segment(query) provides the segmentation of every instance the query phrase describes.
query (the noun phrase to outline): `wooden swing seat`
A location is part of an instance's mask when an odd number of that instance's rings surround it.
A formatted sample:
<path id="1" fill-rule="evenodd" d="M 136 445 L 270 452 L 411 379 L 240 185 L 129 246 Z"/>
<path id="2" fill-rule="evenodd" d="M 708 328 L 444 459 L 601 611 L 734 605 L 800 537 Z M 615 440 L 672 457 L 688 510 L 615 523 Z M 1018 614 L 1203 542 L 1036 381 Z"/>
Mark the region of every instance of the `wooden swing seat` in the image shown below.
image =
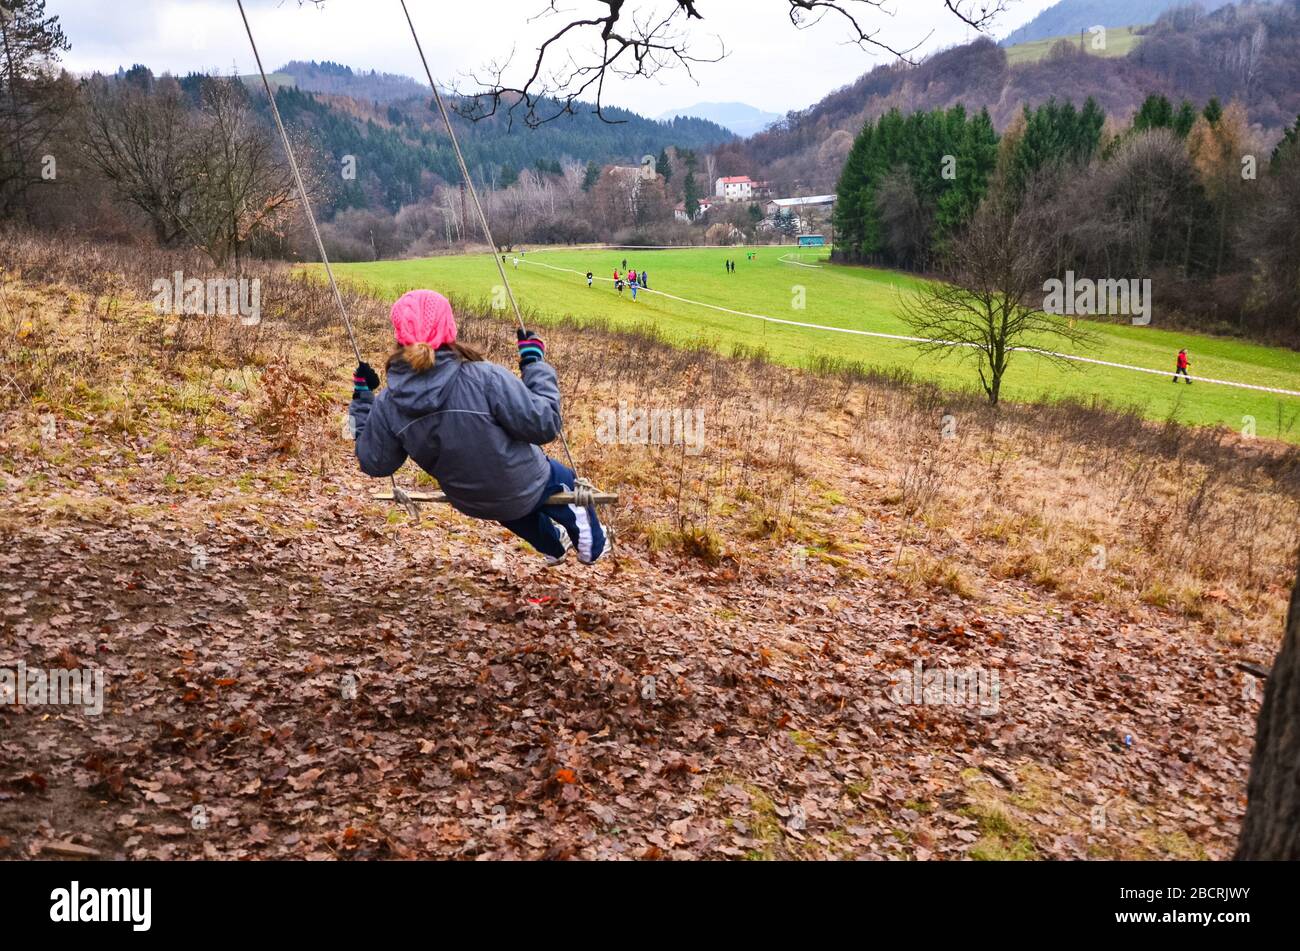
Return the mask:
<path id="1" fill-rule="evenodd" d="M 448 499 L 443 492 L 428 492 L 402 491 L 406 499 L 415 504 L 436 503 L 447 503 Z M 546 505 L 564 505 L 575 504 L 576 495 L 571 492 L 561 492 L 546 498 Z M 619 503 L 619 494 L 610 493 L 595 491 L 591 497 L 594 505 L 611 505 Z M 392 490 L 374 493 L 371 498 L 376 501 L 404 501 L 396 498 Z"/>

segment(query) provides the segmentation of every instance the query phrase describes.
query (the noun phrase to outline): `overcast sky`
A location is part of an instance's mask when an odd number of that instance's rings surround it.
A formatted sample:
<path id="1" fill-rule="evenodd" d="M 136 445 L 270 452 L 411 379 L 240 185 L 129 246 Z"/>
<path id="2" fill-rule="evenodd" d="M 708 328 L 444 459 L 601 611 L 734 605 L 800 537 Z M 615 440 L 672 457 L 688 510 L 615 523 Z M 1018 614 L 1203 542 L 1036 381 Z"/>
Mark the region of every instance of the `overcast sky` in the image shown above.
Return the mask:
<path id="1" fill-rule="evenodd" d="M 697 66 L 694 82 L 681 71 L 615 84 L 606 101 L 651 116 L 704 101 L 742 101 L 776 114 L 805 107 L 888 59 L 885 54 L 873 56 L 846 42 L 845 26 L 833 16 L 801 32 L 790 25 L 782 0 L 699 0 L 705 21 L 691 21 L 692 48 L 700 55 L 715 53 L 721 36 L 729 55 L 720 62 Z M 253 72 L 254 66 L 234 0 L 132 0 L 127 4 L 102 0 L 47 0 L 47 13 L 59 16 L 72 45 L 63 62 L 73 72 L 108 71 L 141 62 L 157 72 L 222 71 Z M 267 69 L 291 60 L 331 60 L 357 68 L 423 75 L 398 0 L 328 0 L 319 8 L 293 0 L 244 0 Z M 470 74 L 516 50 L 515 63 L 527 62 L 540 37 L 556 30 L 556 18 L 527 22 L 547 8 L 548 0 L 407 0 L 439 83 L 465 85 Z M 923 49 L 936 49 L 965 41 L 971 32 L 935 0 L 890 0 L 892 16 L 864 9 L 863 20 L 881 26 L 881 38 L 900 48 L 930 37 Z M 1016 0 L 995 33 L 1002 36 L 1056 0 Z M 593 0 L 555 0 L 561 10 L 582 15 L 605 9 Z M 672 0 L 636 0 L 642 8 L 672 4 Z"/>

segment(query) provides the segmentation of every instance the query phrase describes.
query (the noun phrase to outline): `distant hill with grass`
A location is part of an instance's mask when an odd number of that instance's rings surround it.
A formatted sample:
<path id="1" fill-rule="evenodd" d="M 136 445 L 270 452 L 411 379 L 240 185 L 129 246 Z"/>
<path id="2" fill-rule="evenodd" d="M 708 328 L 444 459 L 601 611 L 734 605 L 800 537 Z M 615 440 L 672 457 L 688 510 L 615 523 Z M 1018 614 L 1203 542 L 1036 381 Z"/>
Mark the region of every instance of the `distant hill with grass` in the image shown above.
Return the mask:
<path id="1" fill-rule="evenodd" d="M 1065 41 L 1087 53 L 1101 57 L 1124 57 L 1136 47 L 1141 38 L 1138 32 L 1143 27 L 1135 26 L 1120 27 L 1108 27 L 1100 38 L 1087 31 L 1069 36 L 1057 36 L 1025 42 L 1006 48 L 1007 61 L 1011 65 L 1040 62 L 1056 43 Z"/>
<path id="2" fill-rule="evenodd" d="M 1061 0 L 1003 39 L 1001 45 L 1009 47 L 1067 36 L 1078 36 L 1079 32 L 1093 26 L 1120 27 L 1151 23 L 1170 10 L 1191 5 L 1190 0 Z M 1196 5 L 1207 13 L 1234 3 L 1239 0 L 1196 0 Z"/>

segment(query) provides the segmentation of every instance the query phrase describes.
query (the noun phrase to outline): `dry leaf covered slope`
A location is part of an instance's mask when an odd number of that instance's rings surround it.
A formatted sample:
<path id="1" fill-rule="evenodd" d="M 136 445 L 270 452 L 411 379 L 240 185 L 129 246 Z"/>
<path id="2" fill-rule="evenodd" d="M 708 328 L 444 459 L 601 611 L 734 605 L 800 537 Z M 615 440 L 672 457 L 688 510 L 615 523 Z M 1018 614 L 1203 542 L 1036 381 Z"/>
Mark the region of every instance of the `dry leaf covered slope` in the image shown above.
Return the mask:
<path id="1" fill-rule="evenodd" d="M 319 287 L 267 271 L 262 325 L 153 314 L 140 283 L 177 262 L 8 239 L 3 249 L 5 370 L 0 657 L 36 666 L 102 666 L 109 685 L 103 716 L 39 708 L 0 707 L 0 855 L 60 854 L 73 846 L 124 857 L 1091 857 L 1229 855 L 1239 822 L 1256 705 L 1233 663 L 1271 658 L 1296 541 L 1295 458 L 1283 447 L 1225 445 L 1203 433 L 1172 440 L 1134 420 L 1069 409 L 1006 409 L 993 419 L 971 402 L 837 368 L 798 374 L 753 358 L 673 349 L 647 338 L 551 326 L 545 335 L 562 377 L 573 446 L 598 483 L 621 490 L 618 557 L 595 568 L 548 570 L 499 528 L 429 508 L 418 523 L 367 498 L 375 485 L 355 471 L 342 427 L 350 355 Z M 597 443 L 597 412 L 626 405 L 703 411 L 705 451 Z M 998 676 L 997 710 L 898 701 L 917 663 Z M 467 316 L 464 331 L 503 362 L 512 343 L 506 322 Z M 369 353 L 383 353 L 383 303 L 350 296 Z M 945 412 L 958 419 L 956 438 L 939 438 Z"/>

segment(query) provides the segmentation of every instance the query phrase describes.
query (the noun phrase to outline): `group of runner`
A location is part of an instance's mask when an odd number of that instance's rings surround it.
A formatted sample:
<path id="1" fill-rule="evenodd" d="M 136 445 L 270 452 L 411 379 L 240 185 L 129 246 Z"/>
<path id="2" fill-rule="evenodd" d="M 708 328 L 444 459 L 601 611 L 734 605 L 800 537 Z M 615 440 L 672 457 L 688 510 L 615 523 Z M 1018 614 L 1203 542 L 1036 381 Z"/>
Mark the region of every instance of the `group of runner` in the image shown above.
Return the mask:
<path id="1" fill-rule="evenodd" d="M 625 289 L 630 289 L 631 297 L 635 302 L 639 290 L 648 289 L 648 271 L 643 270 L 639 272 L 634 268 L 629 269 L 627 260 L 625 258 L 622 262 L 622 270 L 618 267 L 613 268 L 613 279 L 617 292 L 622 295 Z M 586 278 L 588 287 L 593 286 L 594 278 L 593 272 L 587 271 Z"/>

